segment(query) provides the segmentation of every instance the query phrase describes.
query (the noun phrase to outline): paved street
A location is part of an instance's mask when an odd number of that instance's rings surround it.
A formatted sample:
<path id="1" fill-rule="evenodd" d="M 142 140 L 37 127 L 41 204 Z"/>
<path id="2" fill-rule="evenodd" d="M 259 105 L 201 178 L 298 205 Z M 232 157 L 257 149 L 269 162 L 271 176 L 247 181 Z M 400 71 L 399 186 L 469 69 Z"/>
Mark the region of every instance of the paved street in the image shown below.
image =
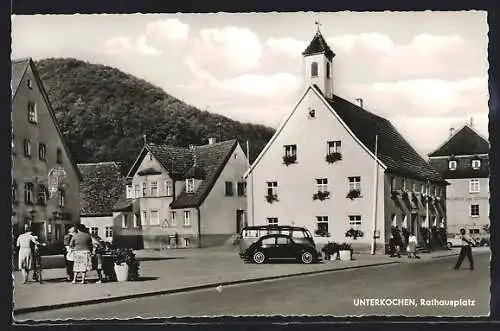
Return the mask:
<path id="1" fill-rule="evenodd" d="M 460 271 L 451 269 L 457 257 L 448 257 L 413 263 L 403 263 L 364 268 L 330 272 L 316 275 L 300 276 L 284 279 L 223 287 L 220 292 L 216 288 L 205 290 L 114 302 L 41 312 L 16 315 L 18 321 L 28 319 L 38 320 L 42 319 L 119 318 L 185 316 L 250 315 L 302 315 L 323 315 L 346 316 L 374 314 L 379 315 L 476 316 L 489 314 L 489 253 L 475 254 L 476 270 L 470 272 L 466 260 Z M 360 307 L 355 305 L 354 299 L 380 299 L 382 298 L 415 299 L 417 305 L 405 306 L 370 306 Z M 420 299 L 453 299 L 474 300 L 474 306 L 427 306 L 421 305 Z"/>

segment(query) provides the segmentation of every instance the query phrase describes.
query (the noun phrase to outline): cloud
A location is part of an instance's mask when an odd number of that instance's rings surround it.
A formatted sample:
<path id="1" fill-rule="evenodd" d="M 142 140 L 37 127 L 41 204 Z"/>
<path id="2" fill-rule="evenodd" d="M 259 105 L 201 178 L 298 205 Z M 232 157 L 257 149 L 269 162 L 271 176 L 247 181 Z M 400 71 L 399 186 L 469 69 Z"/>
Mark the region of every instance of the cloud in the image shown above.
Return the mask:
<path id="1" fill-rule="evenodd" d="M 355 52 L 357 53 L 364 49 L 382 53 L 383 54 L 389 54 L 394 48 L 394 44 L 390 38 L 386 35 L 378 33 L 373 32 L 371 33 L 363 33 L 355 35 L 353 34 L 347 34 L 340 36 L 336 36 L 326 39 L 332 49 L 340 51 L 345 52 Z"/>
<path id="2" fill-rule="evenodd" d="M 223 61 L 222 67 L 229 64 L 238 70 L 242 71 L 255 68 L 259 66 L 262 53 L 262 45 L 257 35 L 252 31 L 246 28 L 229 27 L 225 27 L 221 29 L 202 29 L 199 34 L 200 42 L 198 45 L 198 56 L 202 57 L 210 53 L 209 58 L 216 61 L 221 65 L 221 61 Z"/>
<path id="3" fill-rule="evenodd" d="M 122 36 L 116 37 L 106 40 L 104 44 L 105 48 L 105 52 L 111 55 L 121 55 L 134 53 L 147 55 L 150 56 L 158 56 L 162 54 L 162 52 L 152 46 L 148 45 L 145 35 L 140 35 L 137 40 L 133 42 L 130 37 Z"/>
<path id="4" fill-rule="evenodd" d="M 171 40 L 185 40 L 188 38 L 189 30 L 189 25 L 181 22 L 179 19 L 166 19 L 149 23 L 146 28 L 146 35 L 149 37 Z"/>
<path id="5" fill-rule="evenodd" d="M 294 38 L 289 37 L 285 38 L 274 38 L 270 37 L 266 42 L 266 46 L 272 51 L 279 54 L 285 54 L 293 58 L 301 57 L 303 52 L 307 46 L 307 42 L 298 40 Z"/>

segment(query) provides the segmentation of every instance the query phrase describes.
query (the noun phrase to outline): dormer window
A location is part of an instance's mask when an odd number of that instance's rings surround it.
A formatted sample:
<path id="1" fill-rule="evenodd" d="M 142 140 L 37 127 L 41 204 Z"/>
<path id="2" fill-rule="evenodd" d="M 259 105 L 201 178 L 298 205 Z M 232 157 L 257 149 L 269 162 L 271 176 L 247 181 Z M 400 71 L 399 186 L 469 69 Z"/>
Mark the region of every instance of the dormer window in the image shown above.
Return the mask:
<path id="1" fill-rule="evenodd" d="M 481 161 L 477 159 L 473 160 L 472 160 L 471 164 L 473 169 L 476 170 L 480 168 L 481 166 Z"/>
<path id="2" fill-rule="evenodd" d="M 316 62 L 312 62 L 311 67 L 311 77 L 318 77 L 318 63 Z"/>
<path id="3" fill-rule="evenodd" d="M 457 168 L 457 161 L 455 160 L 451 160 L 448 162 L 449 170 L 456 170 Z"/>
<path id="4" fill-rule="evenodd" d="M 189 193 L 193 193 L 194 191 L 194 178 L 188 178 L 190 179 L 186 179 L 186 192 Z"/>

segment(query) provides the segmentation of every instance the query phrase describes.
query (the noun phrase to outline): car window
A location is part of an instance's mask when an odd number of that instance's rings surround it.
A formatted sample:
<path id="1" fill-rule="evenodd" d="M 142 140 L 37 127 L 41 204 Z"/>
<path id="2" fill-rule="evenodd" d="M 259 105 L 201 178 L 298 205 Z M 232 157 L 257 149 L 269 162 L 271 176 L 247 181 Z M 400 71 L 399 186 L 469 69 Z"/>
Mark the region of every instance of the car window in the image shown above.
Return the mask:
<path id="1" fill-rule="evenodd" d="M 294 231 L 293 232 L 293 238 L 304 238 L 306 237 L 304 232 L 301 230 L 296 230 Z"/>
<path id="2" fill-rule="evenodd" d="M 276 242 L 276 238 L 274 237 L 269 237 L 271 238 L 266 238 L 262 240 L 262 245 L 274 245 Z"/>
<path id="3" fill-rule="evenodd" d="M 277 244 L 279 244 L 284 245 L 289 244 L 289 239 L 286 237 L 277 237 Z"/>

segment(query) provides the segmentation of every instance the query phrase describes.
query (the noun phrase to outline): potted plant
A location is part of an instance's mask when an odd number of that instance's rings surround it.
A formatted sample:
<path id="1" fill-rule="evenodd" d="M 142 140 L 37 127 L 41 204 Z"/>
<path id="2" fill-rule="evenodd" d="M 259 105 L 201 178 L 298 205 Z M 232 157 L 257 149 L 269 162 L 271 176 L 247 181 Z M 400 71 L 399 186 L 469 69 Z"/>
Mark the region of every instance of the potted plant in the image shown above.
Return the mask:
<path id="1" fill-rule="evenodd" d="M 322 229 L 317 229 L 315 232 L 316 235 L 322 237 L 330 237 L 330 232 L 329 234 L 326 230 Z"/>
<path id="2" fill-rule="evenodd" d="M 341 261 L 347 261 L 352 260 L 352 255 L 353 251 L 351 245 L 346 243 L 343 243 L 338 247 L 339 251 L 339 257 Z"/>
<path id="3" fill-rule="evenodd" d="M 274 201 L 278 201 L 277 196 L 278 195 L 274 194 L 268 193 L 265 197 L 268 203 L 273 203 Z"/>
<path id="4" fill-rule="evenodd" d="M 360 196 L 360 190 L 356 189 L 353 189 L 349 191 L 346 197 L 352 200 L 356 198 L 359 198 Z"/>
<path id="5" fill-rule="evenodd" d="M 345 237 L 351 237 L 355 240 L 359 237 L 363 237 L 364 233 L 360 230 L 352 228 L 351 228 L 345 233 Z"/>
<path id="6" fill-rule="evenodd" d="M 114 267 L 114 271 L 116 276 L 117 281 L 123 281 L 132 280 L 130 281 L 138 280 L 139 276 L 139 261 L 136 259 L 132 249 L 115 249 L 112 253 Z"/>
<path id="7" fill-rule="evenodd" d="M 313 200 L 318 200 L 322 201 L 329 197 L 330 193 L 331 192 L 325 191 L 318 191 L 317 193 L 313 194 Z"/>
<path id="8" fill-rule="evenodd" d="M 327 162 L 331 164 L 336 162 L 342 160 L 342 156 L 341 153 L 337 152 L 335 152 L 327 154 L 325 158 Z"/>
<path id="9" fill-rule="evenodd" d="M 297 157 L 296 155 L 287 155 L 283 156 L 283 163 L 288 166 L 289 164 L 296 163 Z"/>
<path id="10" fill-rule="evenodd" d="M 339 246 L 337 243 L 333 242 L 328 242 L 324 247 L 323 245 L 322 252 L 324 253 L 325 259 L 326 260 L 334 260 L 338 259 L 339 247 Z"/>

